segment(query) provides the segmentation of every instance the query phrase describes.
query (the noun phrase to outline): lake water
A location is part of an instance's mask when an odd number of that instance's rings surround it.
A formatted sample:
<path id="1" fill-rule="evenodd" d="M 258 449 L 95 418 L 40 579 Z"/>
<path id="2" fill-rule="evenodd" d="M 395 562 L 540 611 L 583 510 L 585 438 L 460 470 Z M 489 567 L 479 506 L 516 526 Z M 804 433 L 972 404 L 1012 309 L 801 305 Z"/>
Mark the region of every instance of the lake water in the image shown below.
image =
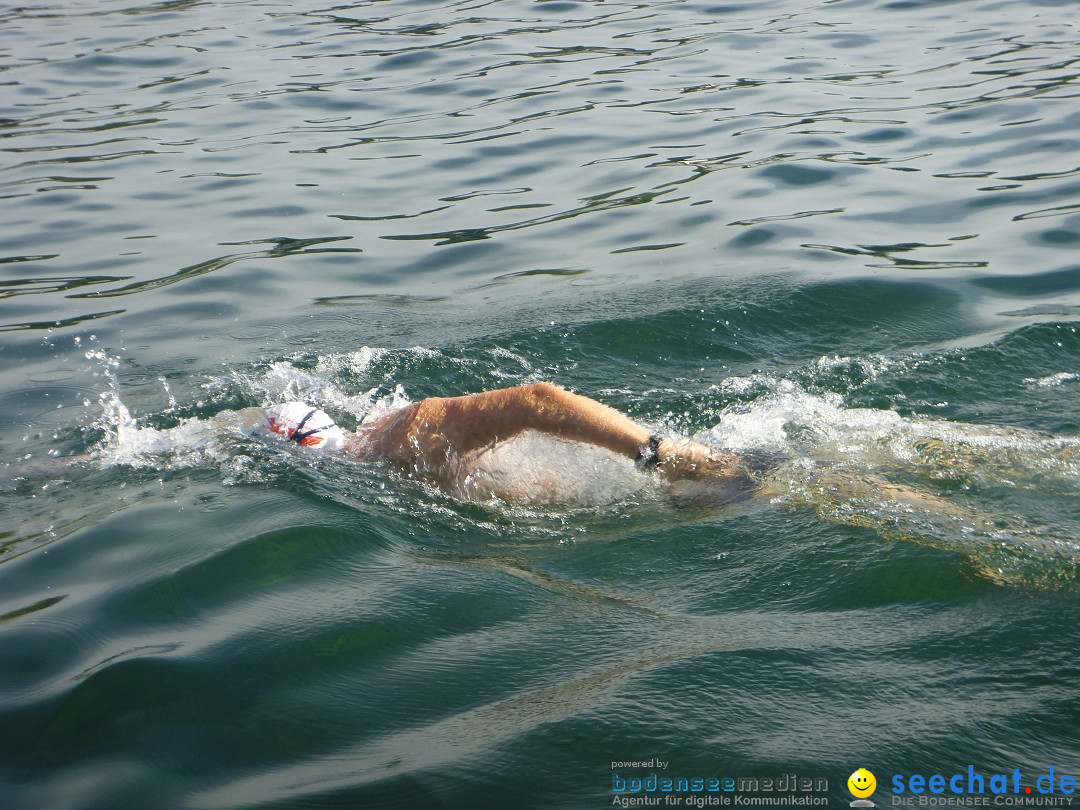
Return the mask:
<path id="1" fill-rule="evenodd" d="M 634 797 L 685 807 L 780 798 L 779 806 L 848 806 L 847 776 L 861 766 L 877 775 L 876 806 L 929 796 L 944 803 L 1063 798 L 1080 771 L 1080 417 L 1080 35 L 1077 3 L 907 0 L 767 0 L 753 3 L 392 0 L 336 6 L 275 2 L 62 0 L 0 10 L 0 800 L 4 808 L 600 808 Z M 244 436 L 234 411 L 304 398 L 351 428 L 375 408 L 544 379 L 603 400 L 656 430 L 779 457 L 768 495 L 721 509 L 667 489 L 622 463 L 528 438 L 509 448 L 511 462 L 556 468 L 575 496 L 555 506 L 466 501 L 384 468 L 317 456 Z M 963 793 L 912 794 L 910 777 L 960 774 Z"/>

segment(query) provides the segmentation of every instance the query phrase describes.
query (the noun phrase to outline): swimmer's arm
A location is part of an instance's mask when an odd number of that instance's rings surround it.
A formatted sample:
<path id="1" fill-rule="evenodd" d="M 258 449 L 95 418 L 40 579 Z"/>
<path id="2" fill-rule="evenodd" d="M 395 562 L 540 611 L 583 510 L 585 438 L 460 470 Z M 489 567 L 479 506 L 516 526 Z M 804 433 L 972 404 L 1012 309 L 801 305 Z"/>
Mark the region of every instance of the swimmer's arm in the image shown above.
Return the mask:
<path id="1" fill-rule="evenodd" d="M 648 430 L 612 408 L 589 398 L 573 393 L 547 382 L 538 382 L 532 384 L 471 395 L 430 401 L 429 416 L 458 452 L 467 453 L 531 429 L 561 438 L 592 444 L 632 458 L 648 443 L 650 435 Z"/>
<path id="2" fill-rule="evenodd" d="M 611 407 L 546 382 L 450 398 L 429 398 L 380 420 L 369 428 L 366 446 L 376 448 L 379 454 L 433 468 L 452 453 L 463 455 L 513 437 L 526 430 L 535 430 L 565 439 L 596 445 L 632 459 L 636 458 L 649 443 L 651 432 Z M 664 438 L 658 444 L 656 469 L 670 478 L 725 477 L 733 472 L 737 457 L 722 453 L 692 440 L 675 440 Z"/>

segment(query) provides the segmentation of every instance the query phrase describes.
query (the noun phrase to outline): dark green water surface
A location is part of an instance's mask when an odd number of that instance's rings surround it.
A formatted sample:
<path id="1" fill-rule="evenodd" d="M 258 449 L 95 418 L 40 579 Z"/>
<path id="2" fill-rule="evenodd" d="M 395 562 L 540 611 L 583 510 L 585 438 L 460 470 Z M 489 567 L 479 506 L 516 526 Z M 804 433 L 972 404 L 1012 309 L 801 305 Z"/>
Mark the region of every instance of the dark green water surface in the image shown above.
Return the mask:
<path id="1" fill-rule="evenodd" d="M 368 2 L 330 7 L 301 3 L 61 1 L 0 10 L 0 808 L 602 808 L 628 796 L 664 800 L 649 775 L 738 781 L 736 790 L 670 790 L 666 807 L 780 798 L 757 807 L 849 807 L 848 776 L 860 766 L 877 775 L 876 807 L 906 798 L 1065 808 L 1069 776 L 1080 781 L 1080 260 L 1080 7 L 1074 2 L 843 0 L 828 2 Z M 352 428 L 375 408 L 544 379 L 605 401 L 656 430 L 778 458 L 766 496 L 718 509 L 597 454 L 527 438 L 504 449 L 521 476 L 555 469 L 571 497 L 555 505 L 470 502 L 379 466 L 317 456 L 243 435 L 235 410 L 303 398 Z M 984 794 L 911 794 L 909 776 L 968 774 L 984 775 Z M 812 791 L 763 788 L 792 773 Z M 991 775 L 1009 774 L 1008 793 L 990 792 Z"/>

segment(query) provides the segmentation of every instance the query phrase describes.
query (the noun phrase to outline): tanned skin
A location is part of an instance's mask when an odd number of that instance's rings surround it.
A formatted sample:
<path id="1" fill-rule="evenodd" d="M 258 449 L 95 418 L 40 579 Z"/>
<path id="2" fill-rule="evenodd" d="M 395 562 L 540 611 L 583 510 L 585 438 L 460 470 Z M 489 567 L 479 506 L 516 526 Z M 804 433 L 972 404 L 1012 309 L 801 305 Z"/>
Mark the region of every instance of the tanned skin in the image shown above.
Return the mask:
<path id="1" fill-rule="evenodd" d="M 632 459 L 637 458 L 650 443 L 650 431 L 612 408 L 544 381 L 531 384 L 456 397 L 431 397 L 363 425 L 349 441 L 344 454 L 354 458 L 377 458 L 393 461 L 438 479 L 450 479 L 456 461 L 529 430 L 598 446 Z M 722 453 L 695 441 L 661 438 L 657 447 L 657 461 L 652 467 L 671 479 L 698 479 L 723 480 L 743 475 L 738 455 Z"/>

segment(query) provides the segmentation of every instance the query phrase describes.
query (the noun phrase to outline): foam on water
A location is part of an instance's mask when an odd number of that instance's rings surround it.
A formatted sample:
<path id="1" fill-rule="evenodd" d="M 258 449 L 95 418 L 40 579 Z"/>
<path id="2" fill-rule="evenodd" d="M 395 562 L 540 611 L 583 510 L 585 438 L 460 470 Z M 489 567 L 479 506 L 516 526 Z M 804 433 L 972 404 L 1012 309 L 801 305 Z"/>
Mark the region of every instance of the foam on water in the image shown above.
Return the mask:
<path id="1" fill-rule="evenodd" d="M 108 386 L 98 397 L 101 413 L 89 426 L 102 432 L 102 438 L 91 455 L 101 467 L 127 466 L 133 468 L 151 468 L 163 471 L 208 466 L 227 460 L 229 452 L 226 440 L 230 434 L 238 434 L 243 427 L 241 414 L 227 410 L 211 419 L 181 418 L 175 427 L 161 429 L 139 423 L 122 400 L 116 370 L 120 361 L 100 350 L 87 352 L 86 357 L 100 367 Z M 169 392 L 170 410 L 176 408 L 176 401 Z"/>
<path id="2" fill-rule="evenodd" d="M 766 475 L 765 484 L 779 506 L 809 507 L 826 520 L 869 527 L 884 534 L 968 554 L 981 574 L 1002 582 L 1076 583 L 1080 550 L 1070 526 L 1010 513 L 1000 502 L 1011 491 L 1025 491 L 1056 498 L 1080 495 L 1080 441 L 1013 427 L 959 423 L 923 416 L 904 416 L 894 411 L 845 406 L 844 397 L 835 393 L 812 393 L 790 379 L 767 379 L 767 392 L 748 403 L 735 404 L 724 410 L 719 423 L 696 436 L 705 443 L 742 450 L 764 449 L 782 454 L 790 460 Z M 732 390 L 743 391 L 763 385 L 763 376 L 727 381 Z"/>
<path id="3" fill-rule="evenodd" d="M 1027 378 L 1024 382 L 1040 387 L 1046 388 L 1059 386 L 1080 379 L 1080 374 L 1069 372 L 1060 372 L 1040 378 Z"/>
<path id="4" fill-rule="evenodd" d="M 727 378 L 720 388 L 741 400 L 722 408 L 719 421 L 694 437 L 712 446 L 771 458 L 771 467 L 760 475 L 764 492 L 780 508 L 810 508 L 826 520 L 871 527 L 880 532 L 971 555 L 983 574 L 999 579 L 1031 578 L 1026 553 L 1040 560 L 1064 560 L 1069 570 L 1080 561 L 1080 548 L 1066 528 L 996 513 L 1001 491 L 1018 490 L 1073 496 L 1080 493 L 1080 440 L 1009 427 L 967 424 L 879 409 L 847 406 L 840 393 L 810 391 L 799 382 L 772 374 Z M 233 389 L 261 406 L 180 418 L 171 427 L 155 427 L 134 419 L 120 397 L 115 360 L 98 351 L 86 355 L 101 366 L 109 388 L 100 395 L 101 414 L 95 425 L 104 435 L 93 456 L 101 466 L 171 471 L 202 467 L 219 469 L 227 484 L 268 480 L 259 468 L 283 453 L 332 488 L 335 477 L 355 475 L 358 488 L 369 484 L 359 465 L 347 462 L 325 470 L 319 457 L 280 442 L 261 443 L 250 436 L 252 417 L 273 402 L 299 397 L 338 418 L 363 423 L 412 402 L 401 384 L 365 378 L 376 361 L 385 361 L 391 351 L 366 347 L 355 353 L 312 358 L 272 361 L 260 370 L 234 370 L 203 385 L 203 389 Z M 669 489 L 655 477 L 641 475 L 630 460 L 596 448 L 528 431 L 477 455 L 447 487 L 448 494 L 463 502 L 485 503 L 503 511 L 526 505 L 560 510 L 609 505 L 643 496 L 647 501 L 665 501 Z M 677 501 L 720 507 L 731 501 L 690 485 L 670 490 Z M 793 376 L 812 380 L 851 358 L 823 358 Z M 904 362 L 868 359 L 860 363 L 871 377 L 904 367 Z M 403 352 L 397 363 L 443 356 L 417 347 Z M 376 384 L 361 395 L 342 390 L 344 380 Z"/>
<path id="5" fill-rule="evenodd" d="M 389 350 L 366 347 L 352 354 L 317 356 L 312 370 L 302 369 L 289 360 L 271 361 L 263 371 L 233 370 L 204 384 L 202 389 L 216 392 L 238 388 L 245 398 L 262 404 L 239 411 L 227 409 L 207 417 L 181 417 L 173 426 L 161 428 L 146 424 L 155 414 L 137 421 L 122 401 L 115 371 L 119 361 L 97 350 L 86 356 L 101 367 L 109 387 L 98 396 L 101 412 L 91 425 L 103 435 L 92 456 L 101 467 L 123 466 L 164 472 L 200 467 L 220 467 L 227 484 L 248 480 L 245 476 L 236 477 L 238 457 L 257 444 L 251 432 L 257 414 L 270 404 L 295 398 L 324 409 L 337 419 L 352 419 L 359 423 L 378 418 L 412 403 L 401 383 L 383 395 L 378 385 L 357 396 L 341 390 L 335 378 L 343 374 L 364 375 L 375 361 L 389 355 Z M 631 461 L 601 449 L 528 432 L 481 454 L 447 489 L 464 500 L 484 502 L 500 500 L 523 504 L 601 505 L 621 500 L 643 489 L 648 481 L 635 470 Z M 270 441 L 263 447 L 269 452 L 287 452 L 316 467 L 319 459 L 286 443 Z M 406 352 L 407 357 L 437 357 L 438 353 L 416 347 Z"/>
<path id="6" fill-rule="evenodd" d="M 869 468 L 903 466 L 944 477 L 969 477 L 976 480 L 1009 482 L 1015 486 L 1034 486 L 1052 478 L 1074 487 L 1080 483 L 1080 439 L 1056 437 L 1034 431 L 994 425 L 974 425 L 918 416 L 905 416 L 890 410 L 845 407 L 843 395 L 810 393 L 797 383 L 782 379 L 769 380 L 771 390 L 748 405 L 738 404 L 725 410 L 719 423 L 697 437 L 716 446 L 738 449 L 766 448 L 800 456 L 864 464 Z M 751 379 L 732 380 L 733 390 L 751 386 Z"/>

